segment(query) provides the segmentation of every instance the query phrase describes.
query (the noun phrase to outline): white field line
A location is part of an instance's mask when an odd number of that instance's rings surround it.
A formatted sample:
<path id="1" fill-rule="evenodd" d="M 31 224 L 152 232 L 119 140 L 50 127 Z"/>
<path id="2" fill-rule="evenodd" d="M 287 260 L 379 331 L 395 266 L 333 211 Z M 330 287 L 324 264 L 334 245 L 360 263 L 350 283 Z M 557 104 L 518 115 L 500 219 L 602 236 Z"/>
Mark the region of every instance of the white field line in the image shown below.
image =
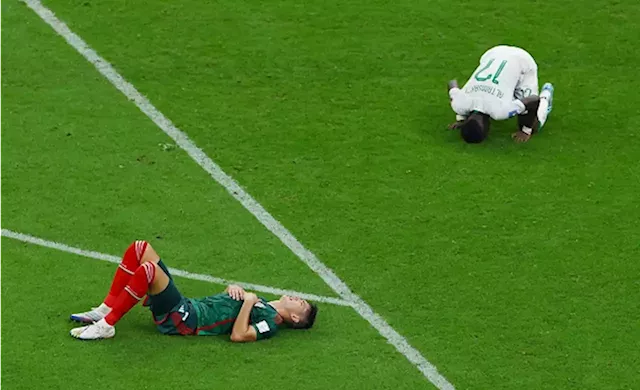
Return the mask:
<path id="1" fill-rule="evenodd" d="M 432 383 L 439 389 L 454 389 L 453 385 L 436 370 L 438 369 L 419 353 L 405 338 L 396 331 L 361 298 L 357 295 L 330 269 L 308 250 L 281 224 L 215 163 L 184 133 L 179 129 L 144 97 L 134 86 L 123 78 L 112 66 L 77 35 L 70 30 L 66 24 L 57 18 L 51 10 L 43 6 L 39 0 L 23 0 L 39 17 L 49 25 L 100 72 L 113 86 L 119 90 L 143 112 L 217 182 L 221 185 L 286 246 L 302 261 L 325 281 L 337 294 L 352 305 L 356 311 L 376 329 Z"/>
<path id="2" fill-rule="evenodd" d="M 221 285 L 237 284 L 248 290 L 256 291 L 276 295 L 290 295 L 302 297 L 307 300 L 326 303 L 343 306 L 352 306 L 349 302 L 337 298 L 322 296 L 256 284 L 234 281 L 203 274 L 199 274 L 173 268 L 168 268 L 172 275 Z M 20 233 L 5 229 L 1 229 L 1 236 L 32 244 L 74 254 L 93 259 L 119 264 L 121 260 L 120 257 L 73 247 L 60 243 L 46 240 L 26 234 Z"/>

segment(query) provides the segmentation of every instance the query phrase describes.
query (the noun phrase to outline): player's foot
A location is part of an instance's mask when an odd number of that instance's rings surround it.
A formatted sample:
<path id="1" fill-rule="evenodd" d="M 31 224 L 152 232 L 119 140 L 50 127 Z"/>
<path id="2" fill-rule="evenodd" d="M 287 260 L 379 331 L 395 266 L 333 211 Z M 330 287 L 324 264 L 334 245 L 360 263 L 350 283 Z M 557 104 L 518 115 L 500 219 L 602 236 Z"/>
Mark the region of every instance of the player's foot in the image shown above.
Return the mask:
<path id="1" fill-rule="evenodd" d="M 101 318 L 101 320 L 90 325 L 85 326 L 72 329 L 70 332 L 70 335 L 75 338 L 83 340 L 93 340 L 111 338 L 115 336 L 115 327 L 107 324 L 105 320 Z"/>
<path id="2" fill-rule="evenodd" d="M 102 319 L 109 313 L 111 309 L 103 303 L 101 305 L 89 311 L 80 313 L 72 314 L 70 317 L 70 319 L 77 322 L 86 323 L 93 323 Z"/>
<path id="3" fill-rule="evenodd" d="M 552 110 L 553 101 L 554 89 L 553 85 L 550 83 L 545 83 L 542 88 L 542 90 L 540 96 L 541 99 L 546 98 L 548 102 L 547 114 L 550 114 Z"/>
<path id="4" fill-rule="evenodd" d="M 542 88 L 540 95 L 541 104 L 538 110 L 539 127 L 538 131 L 542 131 L 543 128 L 553 107 L 553 102 L 554 88 L 551 83 L 545 83 Z M 544 107 L 546 104 L 546 110 Z"/>

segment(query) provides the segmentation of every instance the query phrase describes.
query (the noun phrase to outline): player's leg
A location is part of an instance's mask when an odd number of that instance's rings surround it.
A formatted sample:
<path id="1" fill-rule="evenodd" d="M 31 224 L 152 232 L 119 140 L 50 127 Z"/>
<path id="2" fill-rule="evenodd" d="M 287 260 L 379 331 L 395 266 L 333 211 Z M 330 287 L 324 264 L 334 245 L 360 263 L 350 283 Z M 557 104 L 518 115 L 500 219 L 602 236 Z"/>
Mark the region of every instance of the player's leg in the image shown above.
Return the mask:
<path id="1" fill-rule="evenodd" d="M 545 83 L 540 94 L 540 104 L 537 111 L 537 116 L 540 124 L 538 129 L 541 130 L 545 124 L 552 109 L 554 89 L 553 85 L 550 83 Z"/>
<path id="2" fill-rule="evenodd" d="M 155 294 L 162 291 L 168 286 L 170 279 L 169 277 L 158 264 L 160 258 L 149 244 L 141 260 L 141 264 L 132 276 L 129 282 L 115 300 L 112 310 L 104 319 L 109 325 L 113 326 L 147 294 Z"/>
<path id="3" fill-rule="evenodd" d="M 91 323 L 99 320 L 108 314 L 114 304 L 117 297 L 128 283 L 134 273 L 141 263 L 142 257 L 147 249 L 149 243 L 139 240 L 132 243 L 125 252 L 114 276 L 111 286 L 107 295 L 101 304 L 97 307 L 85 312 L 72 314 L 70 318 L 75 321 L 87 323 Z"/>
<path id="4" fill-rule="evenodd" d="M 540 98 L 540 102 L 537 111 L 537 130 L 541 131 L 546 122 L 549 115 L 552 109 L 552 102 L 554 89 L 551 83 L 546 83 L 544 84 L 540 93 L 538 95 L 538 71 L 536 62 L 530 54 L 525 51 L 522 51 L 521 55 L 525 69 L 527 70 L 524 74 L 516 90 L 516 94 L 521 93 L 525 98 L 529 94 L 537 94 Z M 516 98 L 521 99 L 517 95 Z"/>
<path id="5" fill-rule="evenodd" d="M 163 291 L 169 284 L 170 278 L 157 263 L 161 260 L 149 244 L 144 254 L 141 259 L 141 263 L 130 278 L 127 284 L 114 301 L 111 311 L 103 318 L 91 325 L 72 329 L 70 333 L 73 337 L 86 340 L 109 338 L 115 336 L 115 330 L 114 325 L 145 296 L 148 292 Z"/>
<path id="6" fill-rule="evenodd" d="M 171 277 L 168 270 L 156 252 L 146 241 L 139 240 L 132 243 L 126 250 L 114 276 L 109 292 L 101 304 L 97 307 L 85 312 L 72 314 L 70 317 L 74 321 L 86 323 L 92 323 L 103 318 L 109 313 L 117 298 L 127 284 L 134 273 L 141 263 L 149 261 L 159 263 L 170 279 Z M 147 307 L 147 298 L 144 304 Z"/>

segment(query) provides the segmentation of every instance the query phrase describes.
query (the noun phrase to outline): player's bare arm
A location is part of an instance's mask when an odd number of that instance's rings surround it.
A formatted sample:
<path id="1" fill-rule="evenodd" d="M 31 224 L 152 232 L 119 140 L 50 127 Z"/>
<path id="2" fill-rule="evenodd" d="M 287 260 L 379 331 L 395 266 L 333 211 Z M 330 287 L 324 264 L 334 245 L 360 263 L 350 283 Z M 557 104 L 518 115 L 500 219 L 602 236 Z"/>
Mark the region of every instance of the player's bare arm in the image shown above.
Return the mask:
<path id="1" fill-rule="evenodd" d="M 526 142 L 530 139 L 538 124 L 537 112 L 540 101 L 539 95 L 531 95 L 520 100 L 524 104 L 527 114 L 518 118 L 519 130 L 511 135 L 516 143 L 522 143 Z"/>
<path id="2" fill-rule="evenodd" d="M 520 100 L 525 106 L 528 111 L 531 110 L 535 111 L 538 107 L 540 99 L 539 96 L 535 95 L 531 95 L 527 97 Z"/>
<path id="3" fill-rule="evenodd" d="M 244 293 L 244 302 L 236 319 L 232 329 L 231 337 L 231 341 L 236 342 L 249 342 L 258 340 L 256 331 L 249 322 L 252 308 L 258 301 L 258 297 L 253 293 Z"/>

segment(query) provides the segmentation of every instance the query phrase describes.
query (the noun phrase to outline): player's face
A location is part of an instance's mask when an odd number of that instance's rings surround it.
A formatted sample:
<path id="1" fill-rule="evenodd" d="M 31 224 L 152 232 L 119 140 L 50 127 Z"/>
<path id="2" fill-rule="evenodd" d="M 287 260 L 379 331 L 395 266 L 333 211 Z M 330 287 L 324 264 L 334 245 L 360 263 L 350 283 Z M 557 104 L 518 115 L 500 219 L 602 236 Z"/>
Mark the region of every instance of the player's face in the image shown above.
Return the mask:
<path id="1" fill-rule="evenodd" d="M 304 316 L 311 308 L 309 303 L 305 300 L 298 297 L 285 295 L 280 298 L 280 302 L 283 303 L 285 308 L 289 313 L 292 319 L 296 318 L 300 318 Z"/>

